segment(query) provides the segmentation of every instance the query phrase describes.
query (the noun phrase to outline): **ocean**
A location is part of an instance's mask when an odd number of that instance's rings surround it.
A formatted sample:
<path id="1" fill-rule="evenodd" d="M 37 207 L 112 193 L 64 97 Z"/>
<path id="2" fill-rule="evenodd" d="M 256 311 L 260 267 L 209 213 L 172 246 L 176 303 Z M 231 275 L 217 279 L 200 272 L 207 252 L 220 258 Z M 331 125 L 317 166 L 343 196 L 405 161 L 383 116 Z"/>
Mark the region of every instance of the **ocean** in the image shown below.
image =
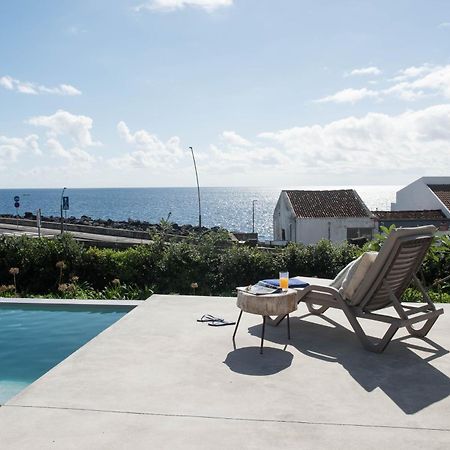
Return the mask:
<path id="1" fill-rule="evenodd" d="M 68 216 L 78 217 L 85 215 L 94 218 L 121 220 L 134 219 L 157 223 L 163 218 L 170 216 L 169 220 L 179 224 L 198 224 L 198 209 L 197 188 L 123 188 L 67 189 L 65 194 L 70 198 Z M 227 187 L 207 187 L 201 190 L 202 225 L 209 227 L 220 226 L 229 230 L 248 232 L 252 231 L 252 204 L 255 199 L 255 231 L 259 233 L 260 240 L 272 240 L 272 215 L 281 190 L 286 188 L 265 188 L 247 187 L 243 188 Z M 0 214 L 17 214 L 14 205 L 14 196 L 20 196 L 19 214 L 22 215 L 26 212 L 36 212 L 40 207 L 44 216 L 59 216 L 60 212 L 61 189 L 0 189 Z M 371 210 L 390 210 L 390 203 L 395 200 L 395 194 L 402 186 L 305 186 L 289 187 L 289 189 L 355 189 Z"/>

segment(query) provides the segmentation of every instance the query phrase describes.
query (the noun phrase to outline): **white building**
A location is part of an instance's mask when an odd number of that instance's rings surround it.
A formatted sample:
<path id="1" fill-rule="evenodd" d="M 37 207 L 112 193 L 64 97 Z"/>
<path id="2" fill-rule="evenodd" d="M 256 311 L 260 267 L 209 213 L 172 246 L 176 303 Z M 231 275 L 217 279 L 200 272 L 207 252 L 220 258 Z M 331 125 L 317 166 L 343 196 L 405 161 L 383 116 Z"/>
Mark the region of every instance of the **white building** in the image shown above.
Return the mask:
<path id="1" fill-rule="evenodd" d="M 276 206 L 273 218 L 274 240 L 279 241 L 286 241 L 299 242 L 312 245 L 322 239 L 327 239 L 334 242 L 341 242 L 352 239 L 362 237 L 372 238 L 373 233 L 377 231 L 377 220 L 354 190 L 306 191 L 282 190 Z"/>
<path id="2" fill-rule="evenodd" d="M 391 204 L 391 211 L 422 210 L 441 210 L 446 217 L 450 219 L 450 177 L 422 177 L 402 189 L 396 193 L 396 202 Z"/>

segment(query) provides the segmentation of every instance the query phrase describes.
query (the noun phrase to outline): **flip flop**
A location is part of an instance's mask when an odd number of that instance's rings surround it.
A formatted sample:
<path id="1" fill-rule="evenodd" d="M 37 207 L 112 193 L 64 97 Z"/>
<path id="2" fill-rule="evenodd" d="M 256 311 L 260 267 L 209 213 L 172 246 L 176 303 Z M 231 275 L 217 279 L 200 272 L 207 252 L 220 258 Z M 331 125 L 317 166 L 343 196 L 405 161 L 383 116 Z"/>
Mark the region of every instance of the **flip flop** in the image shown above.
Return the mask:
<path id="1" fill-rule="evenodd" d="M 236 322 L 227 321 L 223 319 L 219 319 L 221 320 L 211 321 L 207 324 L 210 326 L 220 326 L 235 325 Z"/>
<path id="2" fill-rule="evenodd" d="M 197 319 L 197 322 L 207 322 L 222 321 L 223 319 L 215 317 L 209 314 L 205 314 L 199 319 Z"/>

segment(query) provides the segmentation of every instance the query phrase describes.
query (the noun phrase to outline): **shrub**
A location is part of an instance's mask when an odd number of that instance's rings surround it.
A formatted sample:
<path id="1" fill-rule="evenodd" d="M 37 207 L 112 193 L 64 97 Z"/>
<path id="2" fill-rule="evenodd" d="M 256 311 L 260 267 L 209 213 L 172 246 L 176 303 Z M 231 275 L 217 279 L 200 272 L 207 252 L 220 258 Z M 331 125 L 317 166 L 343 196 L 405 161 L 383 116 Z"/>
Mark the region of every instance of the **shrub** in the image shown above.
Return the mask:
<path id="1" fill-rule="evenodd" d="M 58 285 L 59 269 L 56 268 L 56 263 L 62 260 L 67 262 L 67 268 L 66 272 L 70 273 L 74 267 L 78 265 L 81 258 L 82 247 L 68 235 L 64 235 L 55 239 L 33 239 L 25 236 L 21 237 L 10 237 L 2 236 L 0 239 L 0 283 L 5 284 L 9 276 L 8 271 L 10 267 L 16 267 L 20 269 L 17 279 L 18 284 L 21 289 L 25 288 L 32 292 L 44 292 Z"/>
<path id="2" fill-rule="evenodd" d="M 322 278 L 334 278 L 338 272 L 361 253 L 361 250 L 356 246 L 347 243 L 339 245 L 333 244 L 327 240 L 322 240 L 316 245 L 311 245 L 305 246 L 301 244 L 289 244 L 283 251 L 281 256 L 282 266 L 286 268 L 290 274 L 301 274 L 307 276 L 316 276 Z"/>
<path id="3" fill-rule="evenodd" d="M 238 286 L 245 286 L 254 283 L 260 279 L 273 278 L 277 269 L 273 264 L 274 260 L 273 256 L 269 253 L 254 248 L 242 246 L 235 246 L 223 251 L 218 261 L 216 281 L 216 284 L 213 288 L 214 293 L 221 293 L 230 292 Z"/>
<path id="4" fill-rule="evenodd" d="M 449 277 L 450 273 L 450 235 L 444 235 L 435 237 L 422 266 L 422 275 L 426 284 L 441 289 L 445 292 L 450 293 L 450 281 Z"/>
<path id="5" fill-rule="evenodd" d="M 81 298 L 147 298 L 150 292 L 190 294 L 194 290 L 201 295 L 217 295 L 230 294 L 237 286 L 248 285 L 266 278 L 277 278 L 279 270 L 288 270 L 292 276 L 299 275 L 332 278 L 349 262 L 357 257 L 364 250 L 349 244 L 336 245 L 324 240 L 315 245 L 290 244 L 282 249 L 263 249 L 241 246 L 230 246 L 226 233 L 220 230 L 180 243 L 166 243 L 157 235 L 151 243 L 123 250 L 87 248 L 75 241 L 68 235 L 51 239 L 34 239 L 26 237 L 0 237 L 0 286 L 11 286 L 15 276 L 19 294 L 26 295 L 44 294 L 54 296 Z M 432 286 L 434 291 L 442 294 L 450 294 L 450 238 L 440 237 L 435 240 L 424 262 L 422 277 L 428 287 Z M 378 247 L 386 236 L 378 236 L 376 241 L 366 245 L 365 250 Z M 11 295 L 11 288 L 3 288 L 3 295 Z M 408 291 L 407 297 L 414 298 L 415 294 Z M 12 276 L 10 268 L 17 268 Z M 385 235 L 391 231 L 386 228 Z"/>

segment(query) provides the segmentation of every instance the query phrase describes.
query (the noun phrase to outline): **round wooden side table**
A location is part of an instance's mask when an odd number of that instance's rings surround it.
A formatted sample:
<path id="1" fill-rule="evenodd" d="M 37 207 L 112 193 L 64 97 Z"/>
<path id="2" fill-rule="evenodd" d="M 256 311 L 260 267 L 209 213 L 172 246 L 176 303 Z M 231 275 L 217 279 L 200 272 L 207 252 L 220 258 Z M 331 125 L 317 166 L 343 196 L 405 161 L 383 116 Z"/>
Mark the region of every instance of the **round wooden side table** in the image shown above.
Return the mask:
<path id="1" fill-rule="evenodd" d="M 235 341 L 235 337 L 241 318 L 243 312 L 260 315 L 263 317 L 262 332 L 261 338 L 260 353 L 263 354 L 263 349 L 266 320 L 268 316 L 283 316 L 287 318 L 287 325 L 288 339 L 290 339 L 290 327 L 289 314 L 297 309 L 297 302 L 298 292 L 293 289 L 274 294 L 255 295 L 238 288 L 237 307 L 241 309 L 232 338 L 234 347 L 236 349 Z"/>

